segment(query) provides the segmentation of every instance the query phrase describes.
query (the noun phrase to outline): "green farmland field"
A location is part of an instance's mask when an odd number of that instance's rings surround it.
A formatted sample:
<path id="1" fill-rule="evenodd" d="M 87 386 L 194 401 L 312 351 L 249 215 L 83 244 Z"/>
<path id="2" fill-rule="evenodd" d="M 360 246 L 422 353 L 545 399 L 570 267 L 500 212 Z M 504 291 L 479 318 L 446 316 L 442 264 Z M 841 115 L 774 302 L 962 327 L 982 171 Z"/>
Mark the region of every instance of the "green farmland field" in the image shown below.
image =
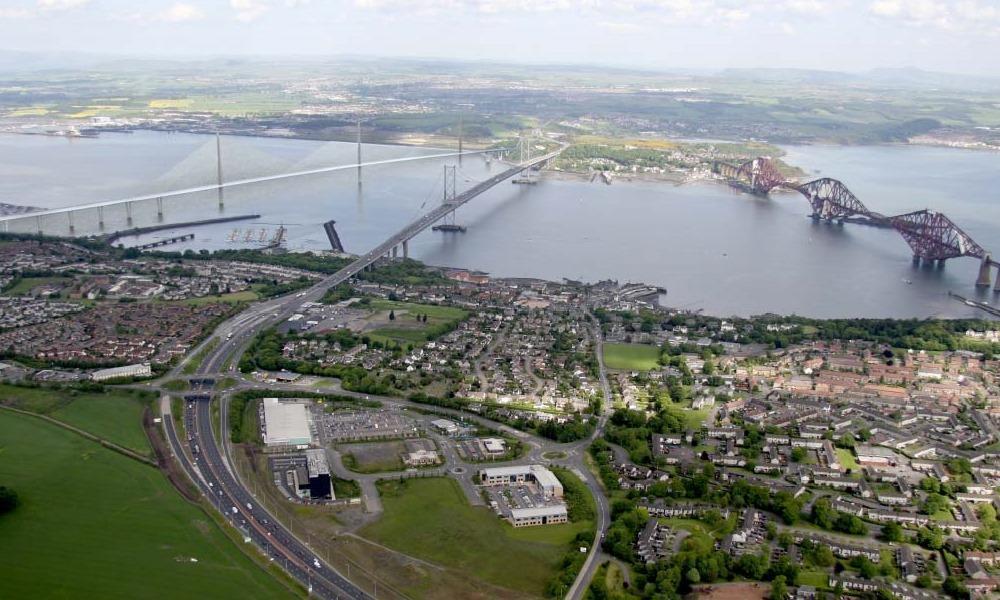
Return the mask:
<path id="1" fill-rule="evenodd" d="M 638 344 L 604 344 L 604 358 L 607 368 L 621 370 L 632 370 L 647 371 L 657 368 L 660 355 L 660 350 L 657 346 Z"/>
<path id="2" fill-rule="evenodd" d="M 126 390 L 107 389 L 103 392 L 78 392 L 47 388 L 29 388 L 0 384 L 0 403 L 31 412 L 43 414 L 84 430 L 92 434 L 144 454 L 150 454 L 151 448 L 141 425 L 143 409 L 146 401 L 138 393 Z"/>
<path id="3" fill-rule="evenodd" d="M 20 598 L 184 599 L 189 598 L 289 598 L 295 595 L 247 557 L 202 511 L 186 502 L 156 469 L 146 466 L 56 426 L 25 415 L 0 410 L 0 480 L 19 494 L 22 506 L 0 518 L 0 578 L 3 597 Z"/>

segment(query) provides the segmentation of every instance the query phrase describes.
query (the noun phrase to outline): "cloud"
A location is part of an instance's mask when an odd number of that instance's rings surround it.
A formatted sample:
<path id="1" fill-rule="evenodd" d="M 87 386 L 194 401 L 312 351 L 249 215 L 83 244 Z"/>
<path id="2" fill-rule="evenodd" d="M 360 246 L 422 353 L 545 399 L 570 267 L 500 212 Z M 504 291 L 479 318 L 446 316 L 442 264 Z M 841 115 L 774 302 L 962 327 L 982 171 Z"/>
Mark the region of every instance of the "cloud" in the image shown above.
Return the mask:
<path id="1" fill-rule="evenodd" d="M 784 7 L 790 12 L 802 15 L 820 15 L 829 14 L 835 8 L 834 3 L 827 0 L 785 0 Z"/>
<path id="2" fill-rule="evenodd" d="M 230 7 L 236 12 L 237 21 L 249 22 L 258 18 L 268 11 L 270 7 L 266 0 L 229 0 Z"/>
<path id="3" fill-rule="evenodd" d="M 869 12 L 876 17 L 888 20 L 895 20 L 911 26 L 920 27 L 930 27 L 948 31 L 959 32 L 1000 33 L 1000 11 L 994 3 L 975 0 L 875 0 L 869 3 Z"/>
<path id="4" fill-rule="evenodd" d="M 57 11 L 78 8 L 90 3 L 91 0 L 37 0 L 37 6 L 43 10 Z"/>
<path id="5" fill-rule="evenodd" d="M 644 29 L 639 24 L 628 22 L 614 22 L 605 21 L 601 22 L 598 22 L 598 26 L 612 33 L 621 34 L 635 33 Z"/>
<path id="6" fill-rule="evenodd" d="M 181 2 L 177 2 L 154 16 L 154 20 L 169 22 L 181 22 L 201 20 L 205 17 L 205 13 L 198 7 L 191 4 Z"/>
<path id="7" fill-rule="evenodd" d="M 32 11 L 25 8 L 0 8 L 0 19 L 21 19 L 33 17 L 35 15 Z"/>

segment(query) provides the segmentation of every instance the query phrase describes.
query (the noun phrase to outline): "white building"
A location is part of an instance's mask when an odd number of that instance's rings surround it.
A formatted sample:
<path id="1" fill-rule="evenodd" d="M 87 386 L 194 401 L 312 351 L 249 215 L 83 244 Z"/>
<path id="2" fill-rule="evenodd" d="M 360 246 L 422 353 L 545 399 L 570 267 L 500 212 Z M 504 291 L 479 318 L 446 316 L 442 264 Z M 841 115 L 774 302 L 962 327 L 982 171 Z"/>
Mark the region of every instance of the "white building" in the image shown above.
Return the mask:
<path id="1" fill-rule="evenodd" d="M 458 432 L 458 426 L 455 422 L 445 419 L 436 419 L 430 423 L 441 432 L 448 435 L 452 435 Z"/>
<path id="2" fill-rule="evenodd" d="M 546 499 L 557 498 L 563 498 L 563 488 L 561 483 L 555 475 L 548 469 L 541 465 L 518 465 L 483 469 L 480 473 L 481 484 L 488 486 L 511 485 L 532 482 L 536 483 Z"/>
<path id="3" fill-rule="evenodd" d="M 96 371 L 91 374 L 92 381 L 104 381 L 122 378 L 135 377 L 135 378 L 152 376 L 151 364 L 147 363 L 144 363 L 104 369 Z"/>
<path id="4" fill-rule="evenodd" d="M 511 509 L 509 520 L 514 527 L 535 526 L 540 525 L 564 523 L 568 522 L 567 505 L 561 504 L 559 505 L 547 506 L 528 508 L 517 508 Z"/>
<path id="5" fill-rule="evenodd" d="M 487 438 L 482 440 L 482 446 L 486 453 L 491 455 L 502 454 L 506 451 L 506 444 L 504 440 L 500 438 Z"/>

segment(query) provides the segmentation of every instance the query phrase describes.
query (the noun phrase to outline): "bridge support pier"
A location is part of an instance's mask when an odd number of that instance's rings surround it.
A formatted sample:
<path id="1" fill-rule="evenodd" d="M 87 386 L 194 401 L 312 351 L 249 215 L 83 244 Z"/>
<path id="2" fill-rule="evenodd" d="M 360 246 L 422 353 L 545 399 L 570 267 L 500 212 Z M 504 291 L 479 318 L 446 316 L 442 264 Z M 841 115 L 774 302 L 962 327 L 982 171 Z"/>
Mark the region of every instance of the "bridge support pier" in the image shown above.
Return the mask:
<path id="1" fill-rule="evenodd" d="M 157 201 L 157 213 L 158 221 L 163 222 L 163 198 L 158 196 Z"/>
<path id="2" fill-rule="evenodd" d="M 976 283 L 976 287 L 987 288 L 991 285 L 991 271 L 992 263 L 990 255 L 986 255 L 982 260 L 978 277 Z"/>
<path id="3" fill-rule="evenodd" d="M 128 226 L 132 226 L 133 222 L 133 208 L 131 202 L 126 202 L 127 221 Z"/>
<path id="4" fill-rule="evenodd" d="M 98 221 L 99 229 L 103 230 L 105 226 L 104 219 L 104 212 L 103 207 L 98 207 Z"/>
<path id="5" fill-rule="evenodd" d="M 408 247 L 408 240 L 404 240 L 402 243 L 402 250 L 403 258 L 405 259 L 409 258 Z M 998 283 L 1000 283 L 1000 278 L 998 278 Z"/>
<path id="6" fill-rule="evenodd" d="M 912 264 L 915 268 L 919 266 L 921 261 L 921 257 L 918 255 L 914 255 L 912 259 Z"/>
<path id="7" fill-rule="evenodd" d="M 938 261 L 937 259 L 936 267 L 939 269 L 944 269 L 946 261 L 945 259 L 939 259 Z"/>
<path id="8" fill-rule="evenodd" d="M 36 227 L 37 233 L 39 236 L 43 235 L 42 229 L 41 220 L 40 216 L 36 216 L 35 219 L 36 223 Z"/>
<path id="9" fill-rule="evenodd" d="M 73 211 L 72 211 L 67 212 L 67 213 L 69 228 L 69 232 L 72 236 L 75 232 L 75 229 L 73 217 Z"/>
<path id="10" fill-rule="evenodd" d="M 398 246 L 393 246 L 391 254 L 392 254 L 392 258 L 395 259 L 398 257 Z"/>
<path id="11" fill-rule="evenodd" d="M 1000 263 L 998 263 L 997 266 L 998 268 L 997 277 L 995 281 L 994 288 L 994 292 L 996 293 L 1000 293 Z"/>

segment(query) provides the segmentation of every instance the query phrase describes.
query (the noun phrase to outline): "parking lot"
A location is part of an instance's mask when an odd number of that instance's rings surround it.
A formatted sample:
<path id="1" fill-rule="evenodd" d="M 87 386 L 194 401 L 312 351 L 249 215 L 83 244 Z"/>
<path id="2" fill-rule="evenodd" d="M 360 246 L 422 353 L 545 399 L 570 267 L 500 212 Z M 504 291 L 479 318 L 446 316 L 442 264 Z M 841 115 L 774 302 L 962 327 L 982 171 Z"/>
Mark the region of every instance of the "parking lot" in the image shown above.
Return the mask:
<path id="1" fill-rule="evenodd" d="M 415 421 L 399 412 L 380 410 L 340 410 L 329 413 L 323 412 L 319 417 L 322 423 L 320 428 L 323 442 L 331 443 L 400 438 L 411 438 L 419 436 L 419 432 Z"/>

